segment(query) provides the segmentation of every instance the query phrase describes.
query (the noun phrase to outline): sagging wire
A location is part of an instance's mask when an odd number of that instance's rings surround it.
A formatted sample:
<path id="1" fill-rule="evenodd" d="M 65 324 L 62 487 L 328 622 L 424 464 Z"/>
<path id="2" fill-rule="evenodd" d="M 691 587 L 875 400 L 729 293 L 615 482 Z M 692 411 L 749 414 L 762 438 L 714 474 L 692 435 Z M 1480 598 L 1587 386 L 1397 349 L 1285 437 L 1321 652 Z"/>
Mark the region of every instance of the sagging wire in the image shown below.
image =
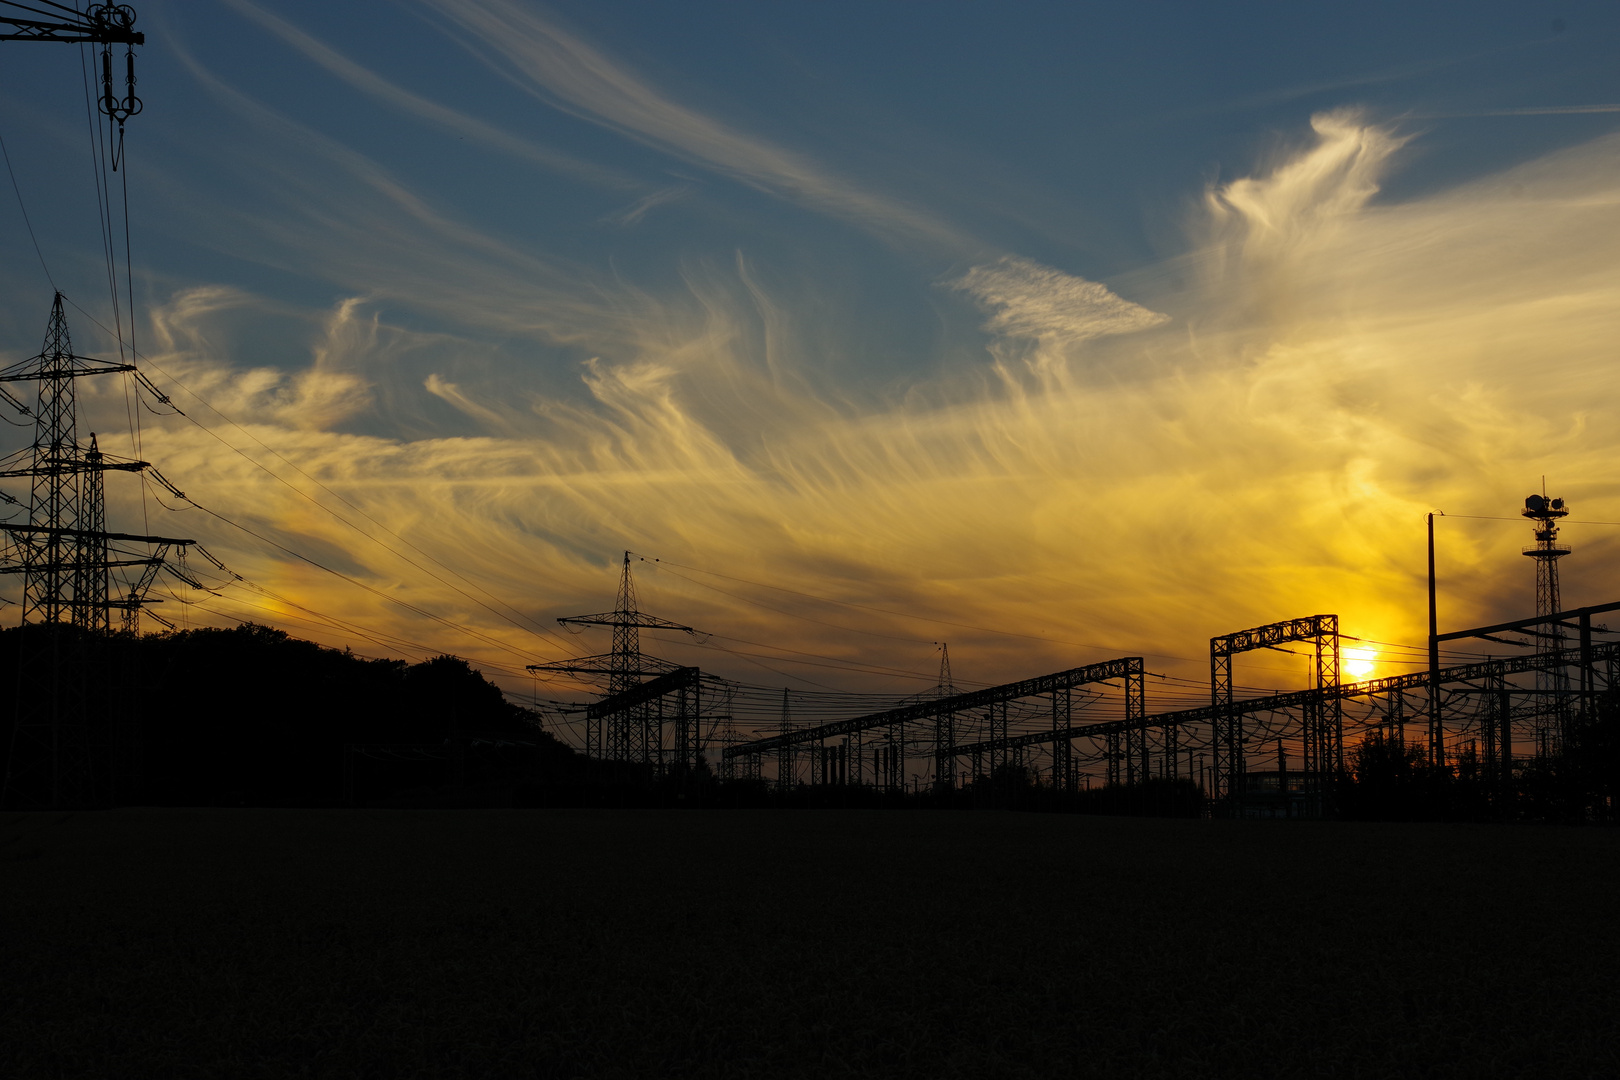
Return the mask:
<path id="1" fill-rule="evenodd" d="M 42 250 L 32 227 L 10 159 L 3 137 L 0 135 L 0 154 L 3 154 L 6 166 L 23 219 L 43 272 L 52 288 L 53 292 L 57 291 L 54 279 L 46 263 Z"/>

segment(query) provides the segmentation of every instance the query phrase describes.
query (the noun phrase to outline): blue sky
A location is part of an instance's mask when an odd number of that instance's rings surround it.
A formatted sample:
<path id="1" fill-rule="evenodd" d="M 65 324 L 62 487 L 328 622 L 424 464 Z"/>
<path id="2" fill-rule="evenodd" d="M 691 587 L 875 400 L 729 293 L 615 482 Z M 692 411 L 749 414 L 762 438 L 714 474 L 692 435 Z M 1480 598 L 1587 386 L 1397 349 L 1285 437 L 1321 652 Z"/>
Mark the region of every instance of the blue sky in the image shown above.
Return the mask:
<path id="1" fill-rule="evenodd" d="M 139 5 L 141 114 L 127 128 L 137 343 L 157 367 L 221 410 L 192 409 L 220 438 L 176 418 L 148 417 L 142 451 L 194 498 L 477 634 L 462 637 L 187 511 L 183 523 L 241 573 L 283 596 L 403 641 L 519 666 L 564 648 L 497 617 L 331 517 L 339 493 L 397 550 L 401 536 L 536 620 L 606 607 L 620 550 L 916 615 L 906 620 L 740 587 L 741 597 L 649 567 L 643 593 L 660 613 L 759 643 L 926 673 L 934 641 L 949 635 L 959 672 L 986 681 L 1137 651 L 1192 665 L 1210 634 L 1323 609 L 1386 641 L 1420 633 L 1421 518 L 1428 508 L 1508 516 L 1543 473 L 1589 518 L 1618 521 L 1612 367 L 1620 13 L 1612 4 L 531 4 L 508 0 L 335 4 L 147 1 Z M 5 43 L 0 122 L 22 197 L 55 283 L 99 319 L 109 312 L 77 54 L 70 47 Z M 1518 525 L 1458 520 L 1444 536 L 1456 619 L 1510 617 L 1532 602 Z M 0 200 L 0 346 L 14 359 L 36 350 L 51 294 L 13 199 Z M 285 617 L 296 632 L 379 652 L 260 594 L 192 599 L 190 621 Z M 1566 568 L 1572 598 L 1611 599 L 1610 539 L 1596 526 Z M 122 396 L 87 399 L 85 423 L 123 431 Z M 735 655 L 699 660 L 745 678 L 785 679 Z M 112 496 L 116 513 L 152 515 L 137 492 Z M 81 318 L 73 329 L 87 350 L 115 347 Z M 826 622 L 887 633 L 858 644 Z M 264 460 L 283 480 L 250 466 L 226 442 Z"/>

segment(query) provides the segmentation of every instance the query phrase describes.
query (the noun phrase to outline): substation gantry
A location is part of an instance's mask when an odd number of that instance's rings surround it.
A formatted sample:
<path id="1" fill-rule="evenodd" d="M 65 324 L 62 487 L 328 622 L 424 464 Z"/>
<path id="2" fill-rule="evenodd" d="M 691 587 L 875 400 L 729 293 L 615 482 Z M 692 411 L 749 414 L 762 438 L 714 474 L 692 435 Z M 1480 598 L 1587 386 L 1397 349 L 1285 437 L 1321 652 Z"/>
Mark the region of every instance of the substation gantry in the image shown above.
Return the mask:
<path id="1" fill-rule="evenodd" d="M 905 727 L 926 722 L 932 727 L 934 789 L 948 792 L 956 786 L 958 758 L 976 757 L 975 775 L 979 775 L 979 765 L 988 760 L 991 775 L 1006 761 L 1006 752 L 1015 746 L 1006 730 L 1007 704 L 1024 699 L 1048 697 L 1054 737 L 1074 729 L 1072 691 L 1092 684 L 1121 683 L 1125 690 L 1128 730 L 1140 732 L 1145 715 L 1143 658 L 1128 657 L 795 730 L 727 747 L 722 751 L 724 760 L 752 759 L 756 762 L 772 752 L 779 756 L 779 774 L 789 767 L 795 747 L 809 749 L 813 784 L 861 784 L 866 771 L 864 734 L 879 731 L 883 735 L 872 748 L 871 764 L 873 784 L 884 791 L 904 788 Z M 964 745 L 957 742 L 958 720 L 984 709 L 987 729 L 1001 736 Z M 1073 757 L 1059 750 L 1054 763 L 1054 780 L 1068 790 L 1074 786 Z"/>
<path id="2" fill-rule="evenodd" d="M 705 742 L 701 722 L 703 718 L 703 674 L 698 667 L 679 667 L 618 693 L 607 696 L 588 706 L 585 715 L 587 723 L 628 723 L 643 727 L 649 732 L 642 743 L 648 747 L 649 759 L 645 761 L 657 772 L 683 777 L 695 770 Z M 662 733 L 665 723 L 672 723 L 674 738 L 667 754 Z"/>
<path id="3" fill-rule="evenodd" d="M 973 777 L 991 775 L 1032 746 L 1050 747 L 1052 787 L 1074 791 L 1076 741 L 1087 741 L 1106 765 L 1108 783 L 1128 785 L 1154 778 L 1200 782 L 1216 814 L 1331 815 L 1334 789 L 1345 770 L 1346 705 L 1355 704 L 1361 736 L 1404 740 L 1407 717 L 1425 714 L 1439 718 L 1430 740 L 1442 747 L 1472 753 L 1492 783 L 1492 798 L 1511 799 L 1516 729 L 1540 722 L 1534 704 L 1548 674 L 1578 669 L 1579 689 L 1568 694 L 1570 712 L 1592 716 L 1602 694 L 1620 691 L 1620 642 L 1597 643 L 1592 635 L 1609 632 L 1592 617 L 1620 609 L 1617 602 L 1439 635 L 1436 642 L 1519 634 L 1545 643 L 1554 626 L 1578 635 L 1579 647 L 1548 649 L 1351 683 L 1340 681 L 1340 623 L 1335 615 L 1313 615 L 1211 638 L 1211 701 L 1205 706 L 1151 714 L 1146 711 L 1142 659 L 1129 657 L 846 719 L 777 733 L 726 747 L 725 760 L 748 762 L 746 773 L 757 776 L 764 756 L 777 755 L 780 784 L 795 751 L 809 753 L 811 784 L 870 784 L 885 791 L 903 788 L 906 745 L 932 746 L 935 790 L 949 790 L 957 784 L 960 759 L 971 759 Z M 1238 698 L 1232 676 L 1232 658 L 1241 653 L 1289 644 L 1308 644 L 1313 684 L 1306 689 Z M 1100 722 L 1077 723 L 1072 694 L 1102 682 L 1124 687 L 1124 717 Z M 1050 724 L 1016 733 L 1007 730 L 1007 703 L 1048 696 Z M 1276 742 L 1278 757 L 1276 773 L 1249 771 L 1251 754 Z M 978 714 L 987 737 L 969 742 L 958 737 L 963 719 Z M 1297 771 L 1287 768 L 1283 739 L 1299 739 L 1303 762 Z M 883 733 L 867 758 L 860 738 L 873 732 Z M 906 739 L 906 728 L 923 724 L 931 737 Z M 1194 764 L 1195 749 L 1213 756 L 1208 770 Z M 1516 686 L 1513 678 L 1533 675 L 1538 687 Z M 1513 699 L 1532 701 L 1530 708 L 1514 710 Z"/>
<path id="4" fill-rule="evenodd" d="M 1211 705 L 1211 746 L 1214 786 L 1209 795 L 1220 802 L 1242 795 L 1246 784 L 1244 712 L 1234 708 L 1233 657 L 1239 654 L 1299 642 L 1310 642 L 1314 655 L 1312 696 L 1303 700 L 1302 732 L 1304 748 L 1303 781 L 1318 788 L 1343 770 L 1342 711 L 1336 689 L 1340 682 L 1340 644 L 1338 616 L 1326 614 L 1283 621 L 1215 637 L 1210 639 Z"/>

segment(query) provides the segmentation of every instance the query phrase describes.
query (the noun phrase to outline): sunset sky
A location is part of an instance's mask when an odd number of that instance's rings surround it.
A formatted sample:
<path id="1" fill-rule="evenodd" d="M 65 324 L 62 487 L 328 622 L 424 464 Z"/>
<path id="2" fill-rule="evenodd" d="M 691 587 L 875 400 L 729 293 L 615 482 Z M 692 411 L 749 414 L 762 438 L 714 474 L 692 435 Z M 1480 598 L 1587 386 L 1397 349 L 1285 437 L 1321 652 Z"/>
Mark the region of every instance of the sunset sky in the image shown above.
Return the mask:
<path id="1" fill-rule="evenodd" d="M 1572 505 L 1564 606 L 1620 600 L 1620 527 L 1620 489 L 1620 9 L 1612 4 L 1016 4 L 371 2 L 140 0 L 142 114 L 128 122 L 126 161 L 137 341 L 147 373 L 191 419 L 141 411 L 142 455 L 199 504 L 360 583 L 362 588 L 122 476 L 108 481 L 110 528 L 195 537 L 244 579 L 216 597 L 168 583 L 160 614 L 193 627 L 251 618 L 366 655 L 465 654 L 522 701 L 535 690 L 522 665 L 608 649 L 606 632 L 554 633 L 556 616 L 611 609 L 622 551 L 633 550 L 644 609 L 713 634 L 703 643 L 647 634 L 650 651 L 757 685 L 909 693 L 928 687 L 945 640 L 960 682 L 984 685 L 1127 654 L 1190 680 L 1206 679 L 1210 635 L 1323 611 L 1372 642 L 1419 644 L 1426 630 L 1424 514 L 1437 508 L 1442 630 L 1534 614 L 1529 526 L 1510 518 L 1541 482 Z M 77 47 L 0 43 L 0 133 L 50 277 L 89 316 L 112 323 Z M 52 293 L 7 178 L 0 179 L 0 360 L 38 352 Z M 82 386 L 80 433 L 132 455 L 125 385 Z M 1251 686 L 1302 686 L 1305 659 L 1268 653 L 1239 665 Z M 76 309 L 69 320 L 80 352 L 116 356 L 116 343 Z M 1410 670 L 1380 644 L 1375 674 Z M 581 698 L 585 688 L 557 680 L 540 697 Z"/>

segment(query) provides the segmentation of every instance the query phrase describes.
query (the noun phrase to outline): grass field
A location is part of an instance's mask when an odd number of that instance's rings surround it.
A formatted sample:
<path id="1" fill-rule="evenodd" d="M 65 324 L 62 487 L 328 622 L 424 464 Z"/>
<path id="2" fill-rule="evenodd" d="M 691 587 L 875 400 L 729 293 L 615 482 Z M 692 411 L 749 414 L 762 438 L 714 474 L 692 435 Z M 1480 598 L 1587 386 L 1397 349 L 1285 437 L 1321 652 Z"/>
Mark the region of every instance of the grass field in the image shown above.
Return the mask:
<path id="1" fill-rule="evenodd" d="M 1620 831 L 1589 829 L 1150 820 L 956 812 L 773 812 L 132 810 L 0 817 L 0 1077 L 52 1077 L 1263 1076 L 1620 1076 Z"/>

